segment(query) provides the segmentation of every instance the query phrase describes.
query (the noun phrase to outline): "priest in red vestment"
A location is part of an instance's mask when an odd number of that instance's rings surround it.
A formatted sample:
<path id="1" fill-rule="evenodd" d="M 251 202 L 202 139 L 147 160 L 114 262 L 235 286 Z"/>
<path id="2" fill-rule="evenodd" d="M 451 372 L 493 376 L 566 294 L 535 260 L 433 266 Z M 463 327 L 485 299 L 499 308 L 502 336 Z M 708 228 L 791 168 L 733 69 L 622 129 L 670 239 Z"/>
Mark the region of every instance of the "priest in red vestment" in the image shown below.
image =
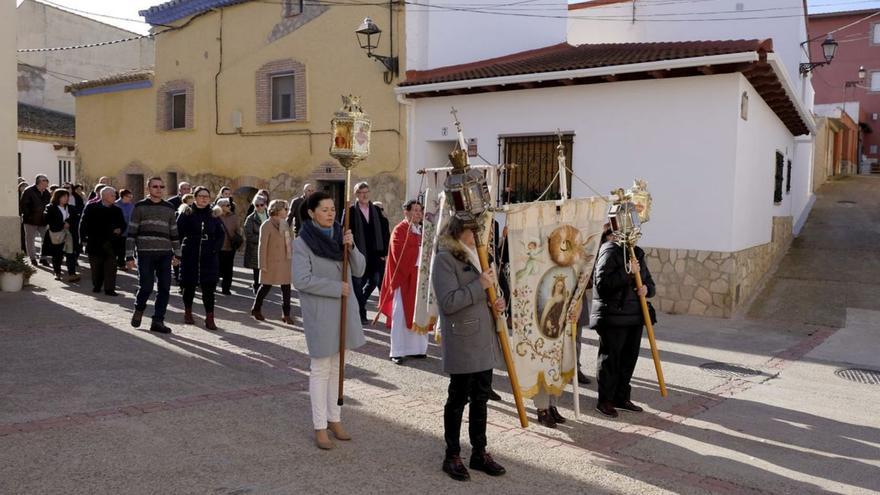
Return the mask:
<path id="1" fill-rule="evenodd" d="M 419 257 L 422 239 L 421 230 L 423 207 L 417 200 L 409 200 L 403 205 L 405 219 L 394 228 L 391 237 L 388 256 L 381 288 L 378 313 L 386 315 L 386 324 L 391 330 L 391 344 L 390 359 L 397 364 L 402 364 L 406 357 L 426 358 L 428 339 L 427 335 L 412 331 L 415 303 Z"/>

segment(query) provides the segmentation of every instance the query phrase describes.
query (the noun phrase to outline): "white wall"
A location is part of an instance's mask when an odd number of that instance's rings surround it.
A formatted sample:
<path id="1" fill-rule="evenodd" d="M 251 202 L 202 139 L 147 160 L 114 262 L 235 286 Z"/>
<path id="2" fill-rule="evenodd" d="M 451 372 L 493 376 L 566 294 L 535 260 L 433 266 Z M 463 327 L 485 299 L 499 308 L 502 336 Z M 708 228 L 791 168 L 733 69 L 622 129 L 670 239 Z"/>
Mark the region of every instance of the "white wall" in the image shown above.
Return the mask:
<path id="1" fill-rule="evenodd" d="M 60 159 L 71 160 L 71 181 L 75 183 L 75 155 L 65 147 L 55 151 L 53 143 L 48 142 L 18 139 L 17 150 L 21 153 L 22 177 L 32 184 L 36 174 L 45 174 L 49 179 L 50 184 L 62 184 L 58 163 Z"/>
<path id="2" fill-rule="evenodd" d="M 737 73 L 738 92 L 733 95 L 737 110 L 736 115 L 737 128 L 736 169 L 733 234 L 735 241 L 732 250 L 739 250 L 769 242 L 772 231 L 772 216 L 792 216 L 796 208 L 804 209 L 806 195 L 811 193 L 803 190 L 804 177 L 809 181 L 810 160 L 805 167 L 803 162 L 795 160 L 795 139 L 776 115 L 741 74 Z M 777 150 L 783 154 L 786 160 L 793 159 L 791 193 L 785 194 L 785 182 L 783 182 L 783 201 L 777 205 L 773 201 L 775 178 L 775 163 Z M 741 119 L 738 112 L 741 95 L 745 91 L 749 96 L 748 120 Z"/>
<path id="3" fill-rule="evenodd" d="M 631 23 L 632 6 L 630 2 L 569 11 L 568 40 L 570 44 L 669 41 L 759 39 L 772 38 L 774 50 L 780 57 L 787 70 L 789 79 L 798 95 L 804 94 L 803 100 L 811 109 L 812 99 L 812 87 L 802 88 L 802 83 L 806 80 L 799 77 L 798 64 L 809 60 L 800 44 L 807 39 L 806 22 L 803 7 L 803 0 L 702 0 L 698 2 L 657 2 L 653 0 L 636 0 L 636 19 L 645 19 Z M 737 4 L 742 4 L 743 12 L 737 12 Z M 682 22 L 682 20 L 703 19 L 699 21 Z M 726 19 L 709 22 L 705 19 Z M 669 16 L 658 14 L 687 14 Z M 783 15 L 794 17 L 772 18 Z"/>
<path id="4" fill-rule="evenodd" d="M 654 199 L 654 210 L 651 222 L 645 225 L 645 246 L 728 251 L 742 249 L 744 242 L 734 236 L 734 195 L 740 84 L 741 74 L 640 81 L 416 99 L 411 113 L 412 139 L 410 145 L 408 176 L 408 196 L 415 196 L 420 178 L 415 172 L 418 168 L 444 165 L 436 142 L 449 140 L 441 133 L 443 128 L 454 135 L 449 107 L 458 109 L 466 136 L 478 138 L 480 153 L 491 161 L 498 160 L 497 144 L 499 135 L 574 131 L 573 166 L 575 173 L 604 195 L 617 186 L 629 187 L 635 177 L 646 178 Z M 769 213 L 765 207 L 766 222 L 752 226 L 746 238 L 756 244 L 770 242 Z M 596 195 L 577 180 L 573 180 L 573 197 L 584 197 Z M 773 177 L 771 173 L 764 179 L 772 201 Z M 778 139 L 782 140 L 787 132 L 777 119 Z M 755 198 L 765 193 L 756 191 Z"/>
<path id="5" fill-rule="evenodd" d="M 460 0 L 420 0 L 418 5 L 406 5 L 407 44 L 405 70 L 424 70 L 491 58 L 565 42 L 567 2 L 563 0 L 543 0 L 532 6 L 510 6 L 510 0 L 481 0 L 471 5 Z M 507 13 L 531 14 L 535 16 L 515 15 L 500 15 Z"/>
<path id="6" fill-rule="evenodd" d="M 154 64 L 154 42 L 148 38 L 111 45 L 81 49 L 50 52 L 18 53 L 19 98 L 22 102 L 72 114 L 75 110 L 74 97 L 64 92 L 64 86 L 81 80 L 97 78 L 134 69 L 150 67 Z M 17 41 L 18 48 L 32 48 L 70 46 L 133 37 L 137 34 L 72 13 L 64 11 L 30 0 L 25 0 L 14 13 L 20 26 Z"/>
<path id="7" fill-rule="evenodd" d="M 16 77 L 15 66 L 16 62 L 15 39 L 16 33 L 15 14 L 15 3 L 10 1 L 0 1 L 0 255 L 7 255 L 20 249 L 19 228 L 20 224 L 17 205 L 16 160 L 17 111 L 16 94 Z"/>

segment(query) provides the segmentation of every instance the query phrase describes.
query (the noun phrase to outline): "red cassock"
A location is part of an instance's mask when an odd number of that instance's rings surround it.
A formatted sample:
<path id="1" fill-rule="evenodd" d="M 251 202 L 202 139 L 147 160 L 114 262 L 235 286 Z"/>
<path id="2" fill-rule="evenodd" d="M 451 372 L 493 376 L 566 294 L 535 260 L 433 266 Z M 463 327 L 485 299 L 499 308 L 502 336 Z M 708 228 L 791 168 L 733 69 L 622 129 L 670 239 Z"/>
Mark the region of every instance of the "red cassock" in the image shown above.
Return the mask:
<path id="1" fill-rule="evenodd" d="M 379 312 L 386 316 L 386 323 L 387 329 L 391 327 L 394 291 L 399 288 L 404 305 L 404 312 L 408 330 L 412 328 L 414 313 L 418 271 L 417 264 L 419 257 L 422 236 L 413 232 L 410 223 L 404 220 L 395 227 L 392 232 L 379 301 Z"/>

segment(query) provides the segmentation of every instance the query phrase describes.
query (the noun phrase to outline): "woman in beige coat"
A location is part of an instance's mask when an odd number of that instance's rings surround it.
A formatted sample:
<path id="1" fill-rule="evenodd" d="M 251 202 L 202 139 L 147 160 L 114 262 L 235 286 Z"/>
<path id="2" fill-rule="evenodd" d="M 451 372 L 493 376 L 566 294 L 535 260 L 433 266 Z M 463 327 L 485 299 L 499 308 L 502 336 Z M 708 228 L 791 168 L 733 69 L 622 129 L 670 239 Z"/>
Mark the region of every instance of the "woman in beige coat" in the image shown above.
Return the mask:
<path id="1" fill-rule="evenodd" d="M 270 291 L 273 285 L 280 285 L 282 292 L 282 322 L 293 325 L 293 321 L 290 316 L 291 280 L 291 265 L 292 255 L 291 230 L 286 222 L 287 210 L 287 202 L 283 200 L 273 200 L 269 205 L 268 211 L 269 219 L 260 226 L 258 261 L 260 273 L 260 287 L 256 294 L 251 313 L 254 318 L 261 321 L 265 319 L 261 312 L 262 303 Z"/>

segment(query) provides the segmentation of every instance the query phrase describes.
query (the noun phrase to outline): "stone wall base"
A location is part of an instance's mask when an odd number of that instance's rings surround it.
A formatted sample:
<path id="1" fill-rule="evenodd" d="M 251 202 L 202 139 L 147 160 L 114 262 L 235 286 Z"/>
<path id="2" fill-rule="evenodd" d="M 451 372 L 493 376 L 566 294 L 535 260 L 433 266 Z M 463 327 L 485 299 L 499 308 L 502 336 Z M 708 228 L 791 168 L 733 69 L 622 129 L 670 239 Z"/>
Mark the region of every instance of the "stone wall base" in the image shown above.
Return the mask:
<path id="1" fill-rule="evenodd" d="M 653 303 L 657 309 L 665 313 L 698 315 L 716 317 L 730 317 L 740 308 L 752 300 L 760 288 L 765 276 L 780 259 L 787 249 L 792 239 L 792 217 L 773 217 L 772 242 L 735 252 L 722 252 L 644 247 L 647 261 L 657 288 L 657 294 Z"/>

